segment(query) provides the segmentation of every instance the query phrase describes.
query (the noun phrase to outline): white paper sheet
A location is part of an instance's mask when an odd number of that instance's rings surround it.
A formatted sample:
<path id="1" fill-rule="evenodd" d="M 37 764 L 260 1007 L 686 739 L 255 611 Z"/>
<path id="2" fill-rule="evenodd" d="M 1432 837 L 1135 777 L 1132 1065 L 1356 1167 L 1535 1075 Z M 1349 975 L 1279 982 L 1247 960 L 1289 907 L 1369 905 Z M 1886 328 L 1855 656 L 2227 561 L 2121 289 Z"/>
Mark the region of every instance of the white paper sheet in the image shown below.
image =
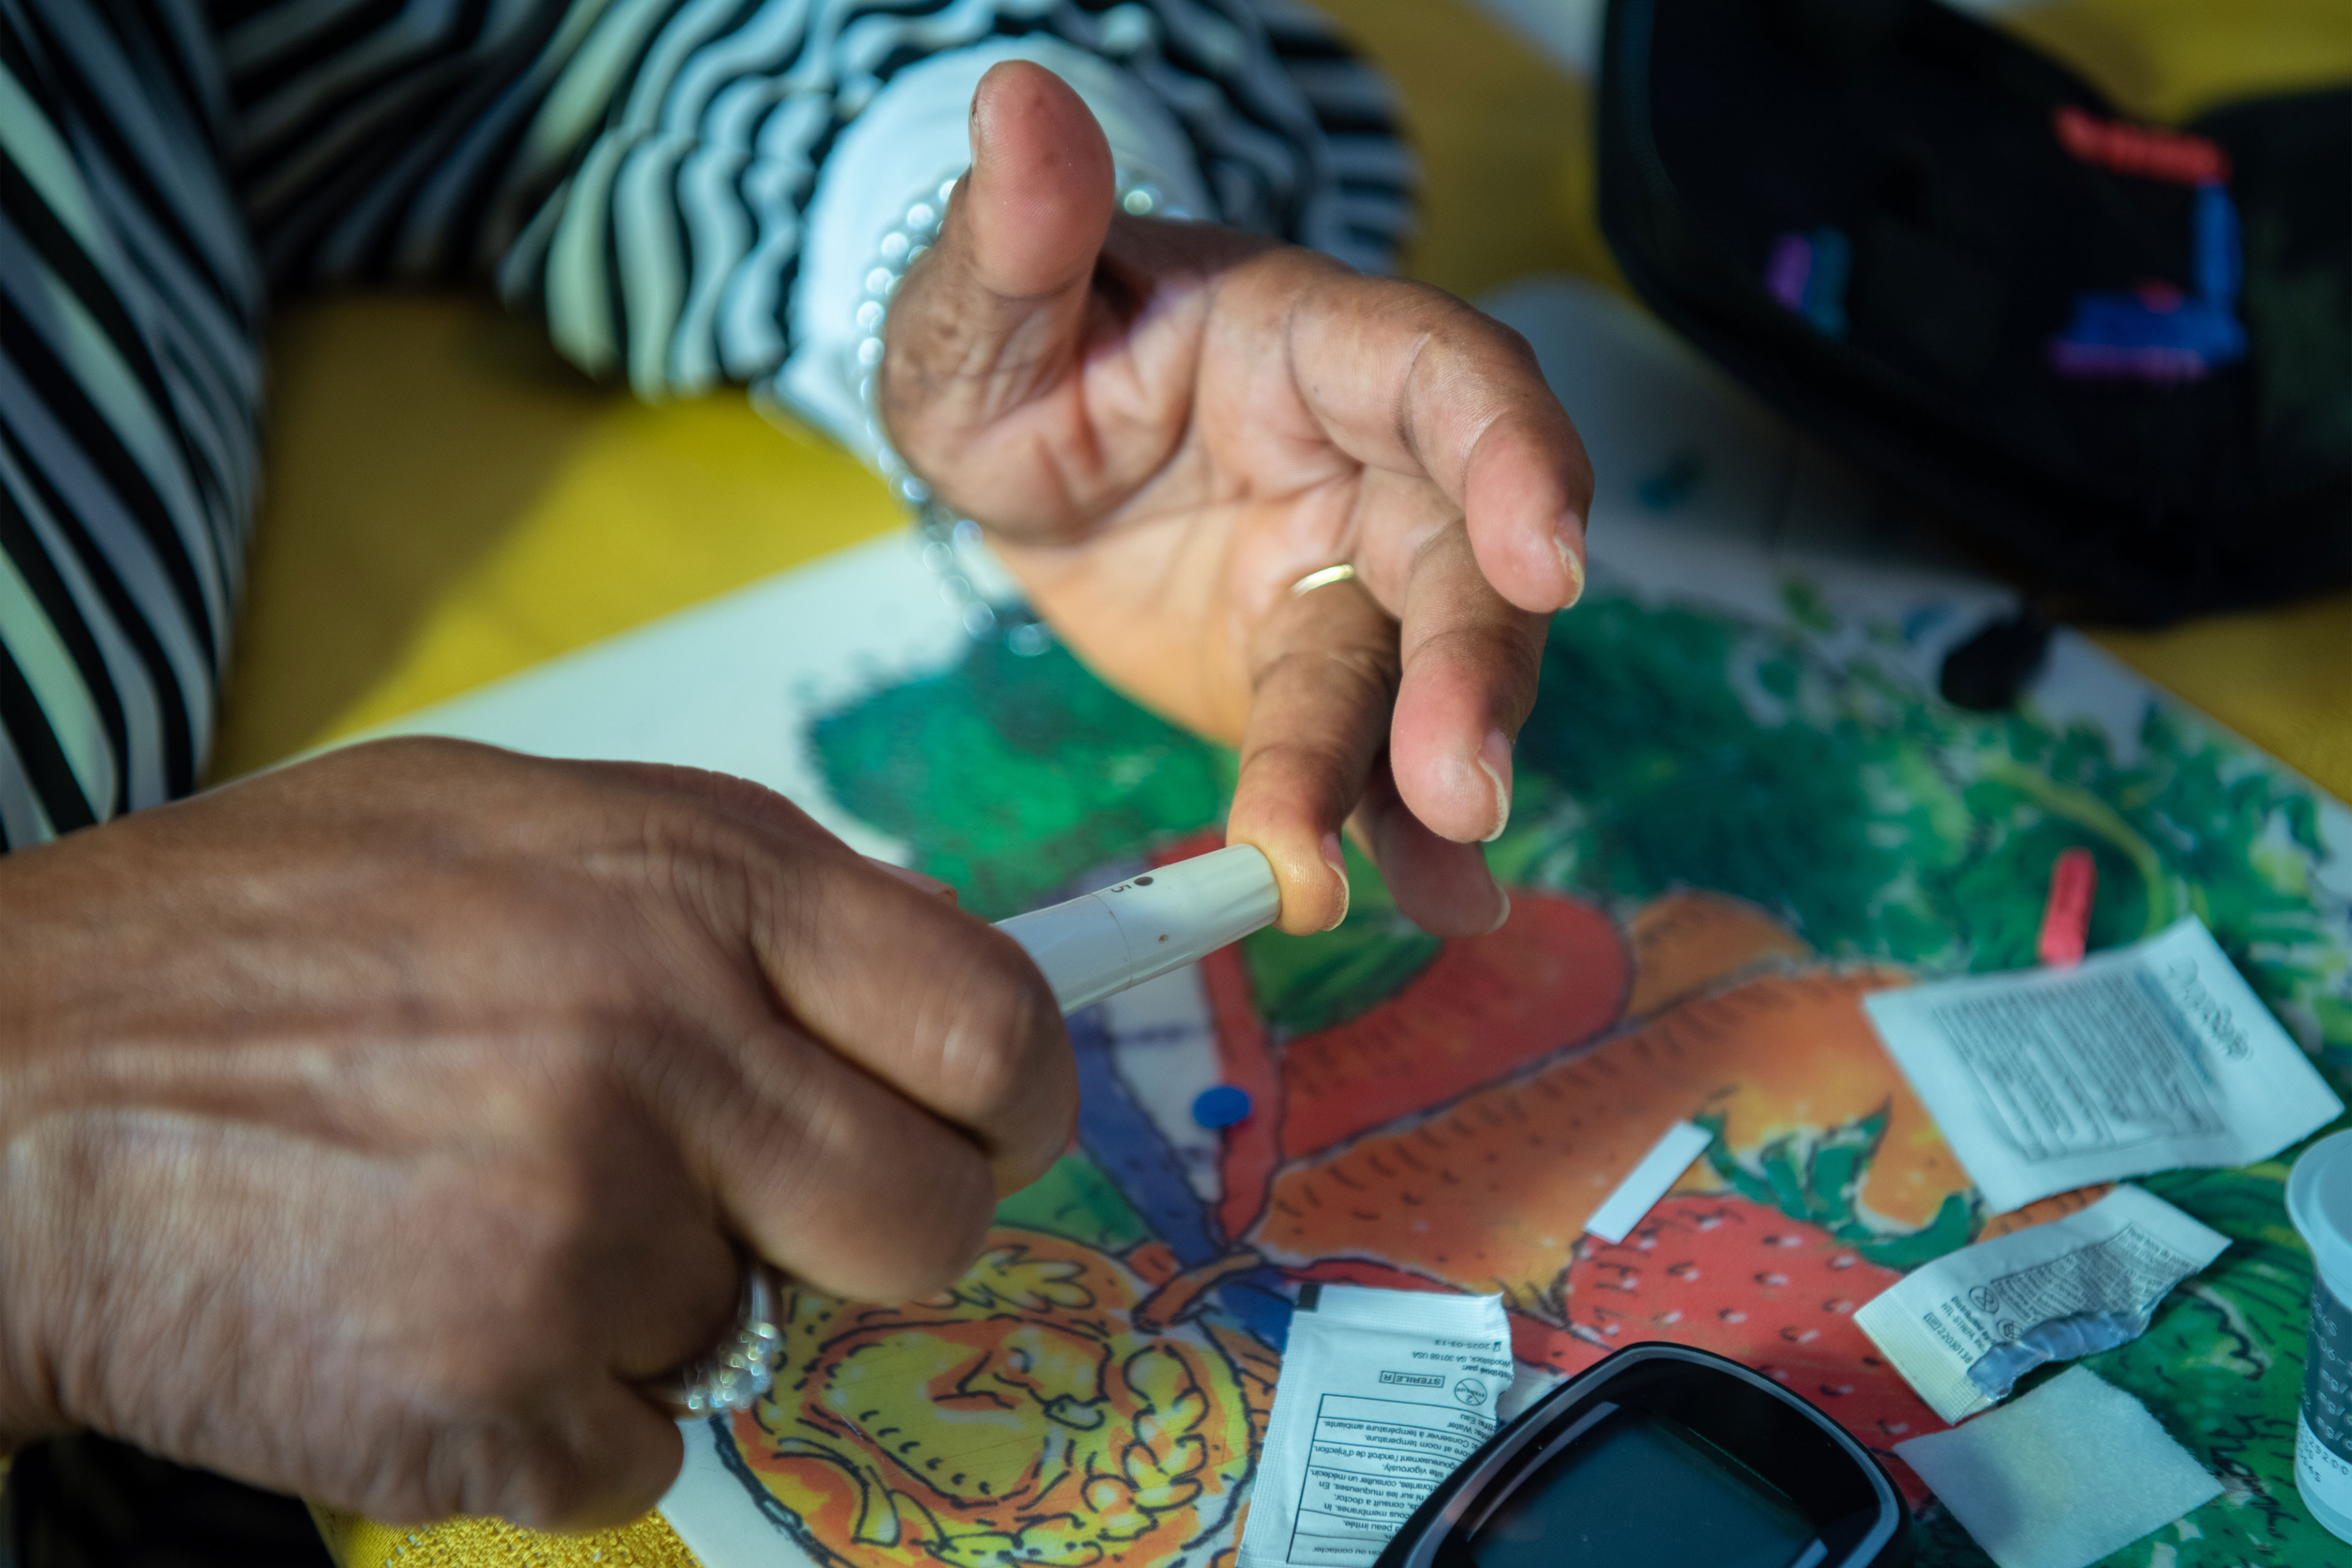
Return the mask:
<path id="1" fill-rule="evenodd" d="M 2232 966 L 2200 921 L 2190 916 L 2148 941 L 2087 958 L 2078 968 L 1973 976 L 1875 994 L 1864 1000 L 1870 1018 L 1992 1210 L 2006 1211 L 2056 1193 L 2168 1169 L 2237 1166 L 2267 1158 L 2341 1114 L 2343 1104 Z"/>
<path id="2" fill-rule="evenodd" d="M 877 832 L 833 798 L 808 754 L 808 719 L 873 688 L 949 667 L 970 651 L 959 610 L 945 598 L 911 535 L 894 535 L 851 548 L 568 654 L 341 742 L 346 744 L 398 734 L 431 734 L 475 740 L 539 755 L 665 763 L 709 769 L 754 780 L 785 795 L 861 852 L 903 862 L 907 846 Z"/>

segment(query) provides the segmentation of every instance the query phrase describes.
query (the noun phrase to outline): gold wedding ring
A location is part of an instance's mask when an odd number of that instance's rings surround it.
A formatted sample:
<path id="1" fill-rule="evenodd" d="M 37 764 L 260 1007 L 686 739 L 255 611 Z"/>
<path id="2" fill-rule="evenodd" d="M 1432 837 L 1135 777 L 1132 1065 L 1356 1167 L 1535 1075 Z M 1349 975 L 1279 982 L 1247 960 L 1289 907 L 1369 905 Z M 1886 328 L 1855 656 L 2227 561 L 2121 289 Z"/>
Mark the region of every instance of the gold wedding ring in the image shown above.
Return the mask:
<path id="1" fill-rule="evenodd" d="M 1307 574 L 1292 584 L 1288 592 L 1293 598 L 1301 597 L 1318 588 L 1334 584 L 1353 580 L 1357 574 L 1353 564 L 1344 563 L 1323 568 Z"/>

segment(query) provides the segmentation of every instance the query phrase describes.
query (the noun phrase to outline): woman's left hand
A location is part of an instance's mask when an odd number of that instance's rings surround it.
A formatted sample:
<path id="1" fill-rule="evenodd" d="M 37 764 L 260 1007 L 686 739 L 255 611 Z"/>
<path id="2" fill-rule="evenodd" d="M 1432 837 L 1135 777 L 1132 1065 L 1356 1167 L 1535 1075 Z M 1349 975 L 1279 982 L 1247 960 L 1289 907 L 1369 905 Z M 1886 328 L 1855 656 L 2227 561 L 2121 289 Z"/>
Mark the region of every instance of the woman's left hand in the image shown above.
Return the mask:
<path id="1" fill-rule="evenodd" d="M 1348 823 L 1379 864 L 1402 910 L 1442 934 L 1491 930 L 1508 909 L 1477 847 L 1508 819 L 1512 742 L 1531 708 L 1547 618 L 1580 595 L 1591 471 L 1578 434 L 1517 335 L 1457 300 L 1420 284 L 1360 276 L 1320 255 L 1207 225 L 1150 221 L 1116 213 L 1109 148 L 1081 100 L 1042 67 L 1012 61 L 985 77 L 972 104 L 973 167 L 958 189 L 939 243 L 911 268 L 889 312 L 880 403 L 898 450 L 950 508 L 979 521 L 1042 613 L 1090 667 L 1161 713 L 1241 750 L 1229 839 L 1256 844 L 1277 868 L 1284 930 L 1307 931 L 1336 924 L 1348 900 L 1337 830 Z M 1354 577 L 1294 595 L 1302 577 L 1344 564 Z"/>

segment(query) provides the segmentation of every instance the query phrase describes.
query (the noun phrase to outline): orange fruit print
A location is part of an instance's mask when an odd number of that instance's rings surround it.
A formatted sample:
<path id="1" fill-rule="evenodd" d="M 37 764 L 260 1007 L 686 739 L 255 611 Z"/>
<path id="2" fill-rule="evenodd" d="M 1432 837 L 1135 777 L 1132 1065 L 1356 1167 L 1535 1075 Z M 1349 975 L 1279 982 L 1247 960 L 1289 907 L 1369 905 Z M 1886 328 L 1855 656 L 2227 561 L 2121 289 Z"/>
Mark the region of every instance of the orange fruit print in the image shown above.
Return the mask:
<path id="1" fill-rule="evenodd" d="M 1873 991 L 2032 965 L 2051 867 L 2086 848 L 2099 867 L 2090 945 L 2114 947 L 2195 913 L 2341 1090 L 2352 1078 L 2352 826 L 2333 800 L 2074 641 L 2029 701 L 1999 715 L 1942 703 L 1934 689 L 1940 649 L 1979 613 L 1939 588 L 1640 547 L 1547 637 L 1536 707 L 1514 747 L 1513 821 L 1486 862 L 1511 887 L 1514 911 L 1498 931 L 1440 943 L 1412 928 L 1372 866 L 1349 850 L 1353 907 L 1339 929 L 1307 940 L 1262 934 L 1070 1020 L 1084 1099 L 1076 1147 L 1036 1186 L 1006 1199 L 1000 1244 L 1051 1255 L 1100 1291 L 1101 1309 L 977 1293 L 935 1324 L 861 1319 L 906 1334 L 904 1360 L 867 1348 L 825 1373 L 797 1369 L 721 1450 L 779 1529 L 840 1565 L 1093 1561 L 1217 1568 L 1233 1551 L 1252 1479 L 1247 1436 L 1160 1490 L 1168 1411 L 1192 1412 L 1104 1372 L 1099 1399 L 1017 1391 L 1003 1370 L 1057 1346 L 1055 1365 L 1109 1367 L 1163 1346 L 1200 1388 L 1209 1431 L 1255 1433 L 1300 1288 L 1309 1280 L 1497 1294 L 1526 1378 L 1517 1398 L 1616 1349 L 1664 1338 L 1711 1349 L 1781 1379 L 1889 1459 L 1888 1469 L 1918 1502 L 1926 1499 L 1890 1447 L 1939 1425 L 1854 1327 L 1853 1313 L 1904 1271 L 2093 1201 L 2088 1190 L 1991 1216 L 1887 1056 L 1862 1010 Z M 1230 757 L 1121 702 L 1066 652 L 980 643 L 949 668 L 859 691 L 808 732 L 826 787 L 997 920 L 1139 870 L 1137 845 L 1167 860 L 1213 847 L 1233 781 Z M 2231 1238 L 2230 1247 L 2129 1342 L 2090 1357 L 2230 1489 L 2151 1551 L 2185 1567 L 2331 1561 L 2337 1545 L 2303 1506 L 2294 1480 L 2309 1258 L 2280 1213 L 2287 1165 L 2156 1173 L 2143 1185 Z M 1706 1153 L 1622 1244 L 1583 1227 L 1668 1124 L 1689 1120 L 1710 1138 Z M 995 1445 L 990 1494 L 940 1486 L 928 1462 L 964 1432 Z M 820 1404 L 853 1367 L 898 1390 L 891 1408 L 920 1415 L 921 1430 Z M 1915 1515 L 1922 1563 L 1983 1564 L 1986 1556 L 1946 1511 Z M 1213 1087 L 1245 1091 L 1250 1113 L 1213 1129 L 1191 1109 Z M 834 1368 L 832 1340 L 794 1338 L 796 1357 Z"/>

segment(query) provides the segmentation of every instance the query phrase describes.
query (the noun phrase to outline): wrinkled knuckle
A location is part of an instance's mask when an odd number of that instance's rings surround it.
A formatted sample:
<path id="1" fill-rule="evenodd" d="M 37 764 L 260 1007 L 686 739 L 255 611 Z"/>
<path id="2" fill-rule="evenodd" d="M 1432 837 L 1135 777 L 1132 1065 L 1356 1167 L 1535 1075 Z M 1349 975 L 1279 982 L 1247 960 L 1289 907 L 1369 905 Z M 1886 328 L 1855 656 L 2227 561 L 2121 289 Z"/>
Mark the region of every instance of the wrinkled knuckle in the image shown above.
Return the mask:
<path id="1" fill-rule="evenodd" d="M 943 1081 L 956 1101 L 985 1120 L 1005 1110 L 1036 1089 L 1048 1046 L 1058 1037 L 1058 1008 L 1034 966 L 1021 957 L 1006 938 L 991 942 L 970 962 L 977 972 L 960 986 L 955 1017 L 943 1040 L 940 1065 Z"/>
<path id="2" fill-rule="evenodd" d="M 1352 704 L 1382 702 L 1392 694 L 1398 675 L 1398 656 L 1392 644 L 1360 643 L 1341 646 L 1286 649 L 1263 664 L 1255 673 L 1252 684 L 1253 700 L 1284 688 L 1316 689 L 1323 693 L 1328 711 L 1347 711 Z"/>
<path id="3" fill-rule="evenodd" d="M 1336 739 L 1318 739 L 1295 736 L 1272 741 L 1255 750 L 1242 766 L 1241 776 L 1252 792 L 1272 790 L 1278 798 L 1327 807 L 1361 764 L 1357 756 Z"/>
<path id="4" fill-rule="evenodd" d="M 1433 629 L 1423 637 L 1415 649 L 1416 662 L 1431 660 L 1483 670 L 1507 670 L 1519 673 L 1531 672 L 1540 657 L 1539 649 L 1531 647 L 1517 625 L 1508 622 L 1481 619 Z"/>
<path id="5" fill-rule="evenodd" d="M 774 853 L 757 833 L 715 808 L 701 803 L 683 804 L 665 796 L 649 796 L 643 805 L 640 827 L 651 892 L 671 909 L 697 917 L 707 929 L 741 929 L 751 909 L 752 868 L 771 864 Z"/>
<path id="6" fill-rule="evenodd" d="M 954 1103 L 977 1121 L 991 1121 L 1019 1099 L 1024 1090 L 1031 1052 L 1025 1046 L 997 1026 L 961 1027 L 951 1032 L 942 1050 L 943 1076 Z"/>
<path id="7" fill-rule="evenodd" d="M 1053 995 L 1015 942 L 999 931 L 971 928 L 961 921 L 941 944 L 947 960 L 936 965 L 936 1008 L 926 1008 L 939 1021 L 933 1078 L 952 1106 L 984 1113 L 1007 1104 L 1021 1088 L 1021 1075 L 1046 1029 L 1046 1018 L 1058 1018 Z"/>

